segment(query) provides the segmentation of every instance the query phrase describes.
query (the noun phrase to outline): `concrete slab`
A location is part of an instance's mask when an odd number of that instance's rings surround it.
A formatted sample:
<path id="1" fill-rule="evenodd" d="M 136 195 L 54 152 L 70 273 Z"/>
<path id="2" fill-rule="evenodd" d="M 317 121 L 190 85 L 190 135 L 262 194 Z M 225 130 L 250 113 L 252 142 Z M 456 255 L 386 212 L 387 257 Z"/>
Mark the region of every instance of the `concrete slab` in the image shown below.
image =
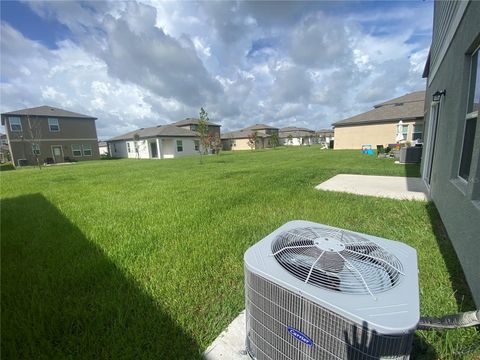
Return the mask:
<path id="1" fill-rule="evenodd" d="M 244 309 L 214 341 L 203 354 L 204 359 L 209 360 L 250 360 L 250 357 L 246 354 L 245 347 L 245 333 L 246 329 L 245 318 L 245 311 Z"/>
<path id="2" fill-rule="evenodd" d="M 320 184 L 314 188 L 321 190 L 344 192 L 361 195 L 381 197 L 404 200 L 413 200 L 428 201 L 428 193 L 425 184 L 421 178 L 407 177 L 385 176 L 355 175 L 345 174 L 339 174 Z"/>

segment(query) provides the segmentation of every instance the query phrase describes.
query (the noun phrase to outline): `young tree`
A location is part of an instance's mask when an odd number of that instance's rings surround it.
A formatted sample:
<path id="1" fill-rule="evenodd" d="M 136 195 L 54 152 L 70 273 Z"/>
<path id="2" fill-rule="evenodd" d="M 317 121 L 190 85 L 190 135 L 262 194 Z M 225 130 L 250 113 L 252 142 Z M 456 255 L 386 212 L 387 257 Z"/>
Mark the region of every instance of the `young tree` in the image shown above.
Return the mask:
<path id="1" fill-rule="evenodd" d="M 273 133 L 271 136 L 271 139 L 270 140 L 271 144 L 274 149 L 279 145 L 279 140 L 278 133 L 274 132 Z"/>
<path id="2" fill-rule="evenodd" d="M 26 151 L 32 151 L 33 155 L 34 155 L 37 166 L 41 169 L 41 163 L 39 158 L 40 152 L 40 148 L 41 128 L 41 124 L 39 120 L 33 121 L 31 120 L 29 115 L 27 115 L 27 120 L 29 136 L 30 149 Z"/>
<path id="3" fill-rule="evenodd" d="M 252 149 L 250 150 L 254 150 L 256 149 L 257 137 L 257 132 L 252 132 L 248 137 L 248 146 Z"/>
<path id="4" fill-rule="evenodd" d="M 216 155 L 219 155 L 221 150 L 222 150 L 222 142 L 219 133 L 216 133 L 214 137 L 213 135 L 211 142 L 211 146 L 215 151 Z"/>
<path id="5" fill-rule="evenodd" d="M 203 107 L 201 107 L 199 115 L 199 120 L 197 130 L 200 140 L 200 163 L 202 163 L 203 159 L 202 160 L 203 155 L 208 153 L 208 150 L 210 146 L 210 140 L 208 134 L 208 120 L 209 122 L 208 114 Z"/>

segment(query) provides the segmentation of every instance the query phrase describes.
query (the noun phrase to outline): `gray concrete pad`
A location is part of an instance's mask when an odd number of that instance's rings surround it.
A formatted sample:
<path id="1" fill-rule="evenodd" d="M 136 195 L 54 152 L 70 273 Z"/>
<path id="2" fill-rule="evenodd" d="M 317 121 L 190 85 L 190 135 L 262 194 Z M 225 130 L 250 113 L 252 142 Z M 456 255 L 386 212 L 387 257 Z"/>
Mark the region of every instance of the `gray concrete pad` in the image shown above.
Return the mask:
<path id="1" fill-rule="evenodd" d="M 245 311 L 244 309 L 214 341 L 203 354 L 204 359 L 209 360 L 246 360 L 251 358 L 245 353 L 245 333 L 246 329 L 245 318 Z"/>
<path id="2" fill-rule="evenodd" d="M 408 177 L 386 176 L 354 175 L 346 174 L 339 174 L 320 184 L 314 188 L 321 190 L 344 192 L 361 195 L 381 197 L 404 200 L 415 200 L 428 201 L 428 193 L 425 184 L 421 178 Z"/>

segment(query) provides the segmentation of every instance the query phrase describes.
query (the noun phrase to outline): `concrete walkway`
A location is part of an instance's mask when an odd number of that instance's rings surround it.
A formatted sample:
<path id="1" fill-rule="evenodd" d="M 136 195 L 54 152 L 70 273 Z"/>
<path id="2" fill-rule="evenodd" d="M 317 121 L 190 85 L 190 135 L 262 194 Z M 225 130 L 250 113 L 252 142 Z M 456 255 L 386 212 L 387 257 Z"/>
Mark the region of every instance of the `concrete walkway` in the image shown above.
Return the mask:
<path id="1" fill-rule="evenodd" d="M 320 184 L 314 188 L 321 190 L 344 192 L 361 195 L 381 197 L 404 200 L 416 200 L 427 201 L 428 198 L 426 186 L 421 178 L 407 177 L 385 176 L 353 175 L 345 174 L 339 174 Z"/>
<path id="2" fill-rule="evenodd" d="M 243 310 L 232 322 L 214 341 L 203 354 L 204 359 L 209 360 L 247 360 L 251 358 L 245 353 L 245 331 L 246 327 L 245 320 L 245 310 Z"/>

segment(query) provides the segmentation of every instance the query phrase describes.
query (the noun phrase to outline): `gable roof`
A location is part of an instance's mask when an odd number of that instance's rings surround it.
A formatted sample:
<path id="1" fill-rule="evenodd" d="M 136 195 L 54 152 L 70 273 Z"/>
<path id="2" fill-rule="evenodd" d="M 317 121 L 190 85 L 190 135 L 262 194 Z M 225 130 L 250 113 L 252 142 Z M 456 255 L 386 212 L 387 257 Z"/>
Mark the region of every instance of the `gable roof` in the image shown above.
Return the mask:
<path id="1" fill-rule="evenodd" d="M 317 131 L 317 133 L 322 134 L 334 134 L 334 129 L 321 129 Z"/>
<path id="2" fill-rule="evenodd" d="M 158 125 L 160 126 L 146 128 L 142 128 L 129 132 L 125 134 L 114 137 L 106 141 L 133 140 L 135 134 L 139 135 L 140 139 L 152 138 L 157 137 L 198 137 L 198 133 L 187 129 L 182 128 L 172 125 Z"/>
<path id="3" fill-rule="evenodd" d="M 314 133 L 316 131 L 307 128 L 297 127 L 284 127 L 279 129 L 279 133 L 288 132 L 301 131 Z"/>
<path id="4" fill-rule="evenodd" d="M 95 119 L 95 117 L 90 116 L 70 111 L 45 105 L 43 106 L 23 109 L 10 112 L 3 113 L 0 115 L 19 115 L 40 116 L 65 117 L 72 118 Z"/>
<path id="5" fill-rule="evenodd" d="M 198 125 L 199 121 L 199 119 L 195 118 L 184 118 L 186 119 L 182 120 L 172 123 L 171 125 L 178 126 L 197 125 Z M 216 124 L 209 121 L 205 122 L 208 126 L 212 126 L 221 127 L 221 125 Z"/>
<path id="6" fill-rule="evenodd" d="M 261 124 L 256 124 L 251 126 L 250 126 L 243 129 L 244 130 L 256 130 L 271 129 L 278 130 L 278 128 L 270 126 L 271 125 Z"/>
<path id="7" fill-rule="evenodd" d="M 245 130 L 240 130 L 236 131 L 228 132 L 221 135 L 221 139 L 242 139 L 247 138 L 252 135 L 255 131 L 244 129 Z M 271 137 L 271 135 L 259 133 L 257 133 L 257 137 L 260 138 L 266 138 Z"/>
<path id="8" fill-rule="evenodd" d="M 424 103 L 425 91 L 418 91 L 375 105 L 374 109 L 331 124 L 336 127 L 341 126 L 345 126 L 359 124 L 377 123 L 388 122 L 394 122 L 407 119 L 418 119 L 424 117 Z"/>

